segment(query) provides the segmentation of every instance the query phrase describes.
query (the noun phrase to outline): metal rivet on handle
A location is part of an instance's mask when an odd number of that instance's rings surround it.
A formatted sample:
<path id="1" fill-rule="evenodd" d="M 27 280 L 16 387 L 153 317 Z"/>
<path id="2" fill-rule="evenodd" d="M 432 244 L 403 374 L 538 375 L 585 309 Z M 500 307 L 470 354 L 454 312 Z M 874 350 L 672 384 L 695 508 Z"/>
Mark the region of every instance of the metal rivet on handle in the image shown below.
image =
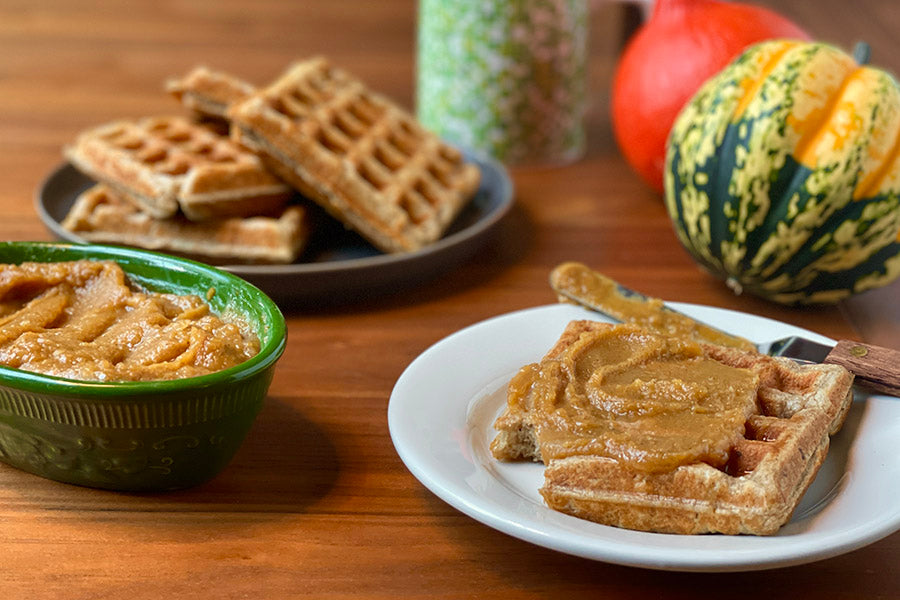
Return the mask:
<path id="1" fill-rule="evenodd" d="M 863 346 L 855 346 L 849 349 L 850 354 L 856 357 L 865 357 L 868 353 L 868 349 Z"/>

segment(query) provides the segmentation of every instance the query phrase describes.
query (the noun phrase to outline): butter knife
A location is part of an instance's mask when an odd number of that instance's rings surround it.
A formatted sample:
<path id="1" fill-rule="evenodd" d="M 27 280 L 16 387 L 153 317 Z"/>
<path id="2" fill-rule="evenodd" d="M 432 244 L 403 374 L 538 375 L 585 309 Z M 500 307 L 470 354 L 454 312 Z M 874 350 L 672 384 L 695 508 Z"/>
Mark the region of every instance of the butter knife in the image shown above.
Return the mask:
<path id="1" fill-rule="evenodd" d="M 855 383 L 879 392 L 900 397 L 900 351 L 849 340 L 840 340 L 834 347 L 798 336 L 791 336 L 758 344 L 698 321 L 665 305 L 661 301 L 626 287 L 580 263 L 568 262 L 560 265 L 551 272 L 550 284 L 561 300 L 575 303 L 619 322 L 647 322 L 649 318 L 674 324 L 676 328 L 690 328 L 695 337 L 714 343 L 745 349 L 753 349 L 767 355 L 785 357 L 804 362 L 837 364 L 847 369 L 855 375 Z"/>

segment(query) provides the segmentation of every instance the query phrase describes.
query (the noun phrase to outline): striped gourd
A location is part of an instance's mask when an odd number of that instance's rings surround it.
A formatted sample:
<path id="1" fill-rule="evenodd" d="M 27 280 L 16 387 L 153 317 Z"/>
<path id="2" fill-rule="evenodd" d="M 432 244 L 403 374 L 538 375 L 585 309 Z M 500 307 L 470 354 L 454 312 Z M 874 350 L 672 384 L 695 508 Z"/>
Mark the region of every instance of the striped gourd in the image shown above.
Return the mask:
<path id="1" fill-rule="evenodd" d="M 785 304 L 835 302 L 850 295 L 888 283 L 900 274 L 900 91 L 891 74 L 859 64 L 850 56 L 827 44 L 777 40 L 752 46 L 714 78 L 709 79 L 680 113 L 668 140 L 665 179 L 665 202 L 680 241 L 704 267 L 727 281 L 736 291 L 745 291 Z"/>

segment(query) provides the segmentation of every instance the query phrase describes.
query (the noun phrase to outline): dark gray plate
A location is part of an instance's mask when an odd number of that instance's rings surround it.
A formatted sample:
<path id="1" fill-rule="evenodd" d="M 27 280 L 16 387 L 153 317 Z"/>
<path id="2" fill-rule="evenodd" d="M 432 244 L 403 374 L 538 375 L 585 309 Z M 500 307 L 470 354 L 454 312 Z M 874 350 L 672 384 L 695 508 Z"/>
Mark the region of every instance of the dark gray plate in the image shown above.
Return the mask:
<path id="1" fill-rule="evenodd" d="M 442 239 L 426 248 L 416 252 L 390 255 L 381 253 L 356 234 L 345 229 L 338 223 L 327 218 L 321 220 L 322 226 L 314 235 L 308 248 L 298 262 L 288 265 L 219 265 L 223 269 L 233 273 L 253 283 L 282 305 L 324 305 L 368 298 L 422 283 L 457 266 L 469 258 L 480 248 L 496 225 L 509 210 L 513 201 L 512 184 L 504 167 L 493 160 L 467 154 L 468 159 L 478 164 L 482 172 L 481 185 L 473 200 L 462 212 Z M 55 169 L 40 186 L 35 199 L 36 209 L 43 222 L 58 238 L 82 244 L 81 238 L 63 229 L 60 224 L 78 195 L 94 182 L 66 163 Z"/>

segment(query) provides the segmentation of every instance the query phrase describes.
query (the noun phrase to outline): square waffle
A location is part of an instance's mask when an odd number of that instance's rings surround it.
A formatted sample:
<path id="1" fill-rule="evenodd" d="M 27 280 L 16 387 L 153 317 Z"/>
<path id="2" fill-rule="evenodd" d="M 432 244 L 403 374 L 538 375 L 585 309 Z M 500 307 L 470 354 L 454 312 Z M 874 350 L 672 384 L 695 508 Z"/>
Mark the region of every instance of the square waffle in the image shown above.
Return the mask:
<path id="1" fill-rule="evenodd" d="M 801 365 L 790 360 L 709 344 L 700 344 L 704 356 L 729 366 L 753 371 L 758 377 L 756 408 L 745 422 L 743 437 L 731 445 L 725 462 L 717 466 L 703 462 L 683 464 L 664 471 L 641 471 L 609 457 L 580 452 L 547 461 L 541 493 L 549 507 L 568 514 L 607 525 L 646 531 L 682 534 L 712 533 L 765 535 L 775 533 L 789 518 L 824 460 L 829 446 L 829 436 L 840 429 L 852 399 L 852 375 L 840 366 L 815 364 Z M 542 460 L 537 430 L 544 422 L 524 404 L 510 402 L 494 424 L 499 433 L 490 446 L 495 457 L 502 460 Z M 552 364 L 585 334 L 614 326 L 590 321 L 573 321 L 538 366 L 543 370 L 553 368 Z"/>
<path id="2" fill-rule="evenodd" d="M 167 251 L 216 263 L 291 263 L 298 257 L 306 243 L 309 229 L 307 211 L 301 206 L 295 205 L 284 208 L 279 216 L 232 217 L 193 223 L 180 215 L 167 219 L 156 219 L 137 209 L 135 205 L 103 184 L 97 184 L 79 195 L 62 224 L 65 229 L 90 242 L 130 245 L 154 250 Z"/>
<path id="3" fill-rule="evenodd" d="M 465 162 L 460 153 L 420 126 L 412 115 L 384 97 L 372 92 L 360 81 L 320 57 L 294 64 L 280 79 L 230 109 L 233 135 L 243 144 L 262 155 L 274 172 L 384 252 L 414 251 L 439 239 L 477 188 L 481 176 L 477 166 Z"/>
<path id="4" fill-rule="evenodd" d="M 166 90 L 190 110 L 205 118 L 216 119 L 226 119 L 228 109 L 232 105 L 246 98 L 256 91 L 253 85 L 229 74 L 224 72 L 212 70 L 204 66 L 198 66 L 180 79 L 172 79 L 166 83 Z"/>
<path id="5" fill-rule="evenodd" d="M 187 218 L 194 220 L 258 214 L 279 209 L 285 205 L 290 195 L 290 189 L 267 170 L 257 157 L 228 138 L 181 117 L 153 117 L 132 121 L 124 120 L 106 124 L 82 133 L 73 145 L 66 148 L 65 153 L 72 164 L 87 175 L 121 192 L 138 203 L 143 211 L 159 219 L 173 216 L 179 209 Z"/>

